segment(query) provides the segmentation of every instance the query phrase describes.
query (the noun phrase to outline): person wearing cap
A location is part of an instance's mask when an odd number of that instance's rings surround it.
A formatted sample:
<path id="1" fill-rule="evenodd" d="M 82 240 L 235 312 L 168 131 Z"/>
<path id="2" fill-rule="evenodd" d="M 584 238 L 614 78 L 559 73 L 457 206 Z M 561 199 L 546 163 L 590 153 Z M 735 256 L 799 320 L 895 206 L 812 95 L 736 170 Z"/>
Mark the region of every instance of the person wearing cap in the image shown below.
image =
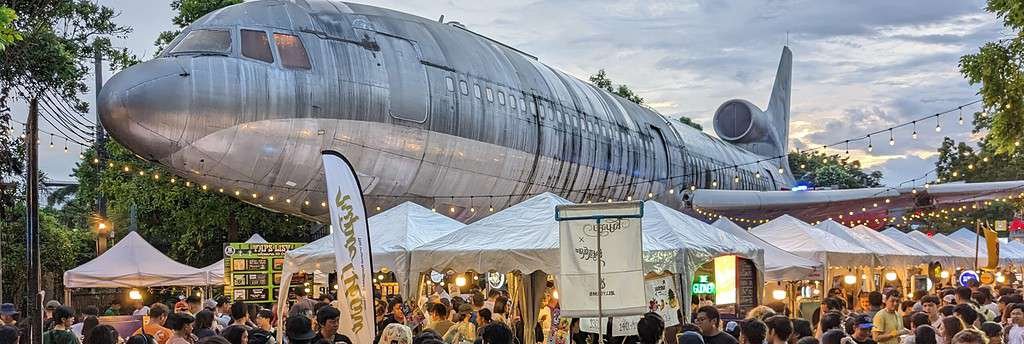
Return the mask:
<path id="1" fill-rule="evenodd" d="M 312 322 L 307 316 L 291 316 L 287 318 L 285 326 L 285 338 L 287 343 L 292 344 L 310 344 L 317 343 L 318 336 L 312 329 Z"/>
<path id="2" fill-rule="evenodd" d="M 872 319 L 873 325 L 871 331 L 874 340 L 880 344 L 899 344 L 900 335 L 905 335 L 910 333 L 904 326 L 902 316 L 898 313 L 898 308 L 901 302 L 901 295 L 900 291 L 895 289 L 887 292 L 885 296 L 884 307 L 877 312 Z"/>
<path id="3" fill-rule="evenodd" d="M 73 333 L 69 329 L 73 322 L 75 312 L 72 308 L 65 306 L 56 306 L 51 313 L 51 317 L 53 324 L 53 328 L 43 333 L 42 340 L 43 344 L 79 344 L 78 337 Z M 51 306 L 48 303 L 47 307 Z"/>
<path id="4" fill-rule="evenodd" d="M 0 325 L 14 326 L 17 325 L 17 318 L 19 313 L 13 303 L 4 303 L 0 305 Z"/>
<path id="5" fill-rule="evenodd" d="M 168 317 L 166 323 L 167 327 L 173 331 L 173 334 L 166 344 L 194 344 L 198 341 L 197 337 L 193 334 L 193 323 L 195 322 L 195 318 L 191 315 L 187 313 L 174 313 Z"/>
<path id="6" fill-rule="evenodd" d="M 319 340 L 320 344 L 347 343 L 352 343 L 351 339 L 344 335 L 337 333 L 340 325 L 339 321 L 341 314 L 340 310 L 332 306 L 328 305 L 319 308 L 316 315 L 316 320 L 319 327 L 319 331 L 316 335 Z"/>
<path id="7" fill-rule="evenodd" d="M 53 328 L 53 313 L 57 308 L 61 306 L 61 302 L 54 300 L 50 300 L 45 304 L 44 311 L 44 331 Z"/>
<path id="8" fill-rule="evenodd" d="M 295 289 L 294 293 L 296 297 L 296 300 L 293 304 L 289 310 L 288 315 L 291 316 L 301 313 L 308 310 L 311 311 L 314 307 L 316 305 L 316 301 L 308 298 L 307 293 L 303 287 L 300 287 Z"/>
<path id="9" fill-rule="evenodd" d="M 876 344 L 877 342 L 872 338 L 873 326 L 872 319 L 867 315 L 859 315 L 854 318 L 854 330 L 852 335 L 843 340 L 843 344 Z"/>
<path id="10" fill-rule="evenodd" d="M 458 312 L 455 317 L 455 324 L 444 334 L 443 338 L 446 343 L 458 344 L 466 342 L 473 343 L 476 339 L 476 325 L 470 321 L 470 316 L 473 310 L 471 305 L 465 303 L 458 306 Z"/>

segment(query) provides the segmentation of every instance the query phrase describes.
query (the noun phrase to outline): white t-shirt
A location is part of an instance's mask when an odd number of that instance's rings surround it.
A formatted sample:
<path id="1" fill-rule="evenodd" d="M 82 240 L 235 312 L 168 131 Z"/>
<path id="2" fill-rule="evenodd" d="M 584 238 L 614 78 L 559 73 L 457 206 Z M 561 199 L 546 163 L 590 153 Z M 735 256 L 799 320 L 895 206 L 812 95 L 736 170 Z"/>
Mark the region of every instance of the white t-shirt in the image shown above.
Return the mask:
<path id="1" fill-rule="evenodd" d="M 1009 344 L 1024 344 L 1024 326 L 1012 325 L 1008 333 L 1007 338 L 1003 339 Z"/>

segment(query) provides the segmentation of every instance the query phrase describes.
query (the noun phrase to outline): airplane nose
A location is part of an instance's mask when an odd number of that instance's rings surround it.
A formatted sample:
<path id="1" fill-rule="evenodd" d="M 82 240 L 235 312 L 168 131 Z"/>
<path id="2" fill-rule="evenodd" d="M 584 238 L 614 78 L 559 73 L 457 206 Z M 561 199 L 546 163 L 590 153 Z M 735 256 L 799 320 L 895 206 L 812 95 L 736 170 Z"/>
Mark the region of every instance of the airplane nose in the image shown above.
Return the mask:
<path id="1" fill-rule="evenodd" d="M 180 149 L 182 136 L 189 116 L 191 90 L 189 76 L 185 68 L 172 58 L 160 58 L 134 66 L 116 74 L 102 86 L 97 107 L 103 127 L 109 131 L 111 135 L 128 148 L 146 159 L 161 160 Z"/>

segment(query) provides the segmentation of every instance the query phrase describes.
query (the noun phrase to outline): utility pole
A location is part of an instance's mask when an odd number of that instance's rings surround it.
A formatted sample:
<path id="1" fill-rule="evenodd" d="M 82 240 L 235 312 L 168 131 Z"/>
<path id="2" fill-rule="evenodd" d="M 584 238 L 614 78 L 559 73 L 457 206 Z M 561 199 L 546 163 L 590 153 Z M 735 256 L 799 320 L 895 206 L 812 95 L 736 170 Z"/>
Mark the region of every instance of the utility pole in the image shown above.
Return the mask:
<path id="1" fill-rule="evenodd" d="M 39 230 L 38 207 L 39 203 L 38 182 L 38 97 L 30 99 L 26 130 L 27 173 L 26 177 L 27 195 L 26 234 L 26 260 L 28 267 L 27 295 L 30 299 L 25 314 L 31 329 L 27 339 L 30 344 L 41 344 L 43 319 L 42 310 L 41 269 L 39 246 Z"/>
<path id="2" fill-rule="evenodd" d="M 106 165 L 105 142 L 105 132 L 98 112 L 99 96 L 103 84 L 102 71 L 102 56 L 99 41 L 94 41 L 94 64 L 95 86 L 96 106 L 94 106 L 96 127 L 95 128 L 95 149 L 98 162 L 95 166 L 97 175 L 100 175 Z M 96 211 L 100 224 L 106 223 L 107 219 L 107 200 L 101 191 L 96 198 Z M 108 247 L 108 234 L 103 231 L 97 231 L 96 248 L 97 256 L 105 252 Z"/>

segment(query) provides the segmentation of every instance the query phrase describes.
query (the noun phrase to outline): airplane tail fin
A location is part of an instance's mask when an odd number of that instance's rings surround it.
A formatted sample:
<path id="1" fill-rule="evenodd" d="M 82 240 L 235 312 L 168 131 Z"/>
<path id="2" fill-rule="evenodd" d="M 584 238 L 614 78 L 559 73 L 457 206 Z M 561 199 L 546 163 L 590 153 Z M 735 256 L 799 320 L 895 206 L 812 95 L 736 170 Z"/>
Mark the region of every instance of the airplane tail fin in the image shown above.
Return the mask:
<path id="1" fill-rule="evenodd" d="M 783 153 L 788 151 L 788 138 L 790 114 L 791 92 L 792 64 L 792 53 L 788 46 L 784 46 L 767 108 L 765 112 L 770 117 L 777 141 Z"/>

